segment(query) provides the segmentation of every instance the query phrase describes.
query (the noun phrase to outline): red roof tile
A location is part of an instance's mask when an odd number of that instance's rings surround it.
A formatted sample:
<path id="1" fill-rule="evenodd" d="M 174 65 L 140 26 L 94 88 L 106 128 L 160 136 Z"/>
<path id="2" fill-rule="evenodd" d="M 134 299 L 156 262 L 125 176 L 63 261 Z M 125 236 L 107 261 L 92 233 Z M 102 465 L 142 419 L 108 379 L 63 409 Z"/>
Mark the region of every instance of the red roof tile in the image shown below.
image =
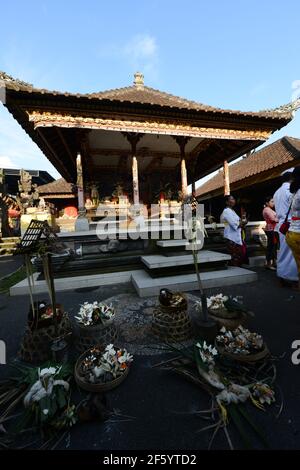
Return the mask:
<path id="1" fill-rule="evenodd" d="M 244 185 L 247 186 L 247 180 L 255 175 L 262 174 L 265 172 L 269 172 L 274 168 L 278 169 L 278 175 L 280 174 L 283 168 L 295 166 L 295 159 L 299 159 L 300 164 L 300 139 L 289 137 L 286 136 L 267 146 L 257 151 L 255 151 L 246 157 L 234 164 L 229 166 L 230 185 L 243 181 Z M 218 174 L 213 177 L 197 189 L 197 196 L 203 196 L 209 193 L 213 193 L 223 189 L 224 184 L 223 179 L 223 172 L 221 169 Z M 266 179 L 268 179 L 266 173 Z"/>
<path id="2" fill-rule="evenodd" d="M 78 98 L 83 98 L 121 102 L 137 103 L 182 109 L 198 111 L 210 112 L 218 114 L 229 114 L 241 116 L 248 116 L 273 119 L 286 119 L 290 120 L 292 116 L 291 111 L 284 106 L 280 108 L 253 112 L 223 109 L 183 98 L 142 85 L 139 86 L 135 85 L 100 92 L 85 94 L 54 91 L 36 88 L 31 84 L 25 82 L 14 78 L 0 71 L 0 87 L 3 81 L 6 87 L 13 90 L 48 95 Z"/>
<path id="3" fill-rule="evenodd" d="M 67 182 L 64 178 L 60 178 L 60 179 L 54 181 L 50 183 L 44 185 L 38 186 L 37 190 L 42 197 L 45 194 L 73 194 L 73 189 L 72 191 L 73 186 L 72 184 Z"/>

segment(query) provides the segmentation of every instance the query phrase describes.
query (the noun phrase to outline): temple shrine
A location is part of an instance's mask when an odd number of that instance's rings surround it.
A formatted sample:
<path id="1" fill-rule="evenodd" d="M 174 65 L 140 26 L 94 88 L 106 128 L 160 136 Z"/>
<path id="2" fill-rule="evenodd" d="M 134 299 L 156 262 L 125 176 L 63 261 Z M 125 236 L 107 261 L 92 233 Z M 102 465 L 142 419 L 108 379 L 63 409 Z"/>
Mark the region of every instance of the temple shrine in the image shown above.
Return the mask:
<path id="1" fill-rule="evenodd" d="M 142 262 L 148 274 L 170 274 L 170 269 L 176 267 L 176 263 L 155 264 L 153 258 L 144 261 L 143 257 L 160 256 L 156 253 L 163 248 L 176 251 L 179 246 L 187 249 L 186 240 L 165 240 L 159 225 L 163 215 L 160 209 L 157 214 L 150 213 L 150 205 L 169 206 L 169 217 L 174 217 L 189 194 L 188 188 L 190 184 L 194 195 L 196 181 L 221 167 L 227 168 L 230 161 L 251 151 L 267 140 L 272 133 L 286 125 L 293 117 L 293 109 L 288 105 L 274 109 L 255 112 L 233 111 L 206 105 L 175 96 L 146 86 L 142 73 L 135 73 L 133 85 L 122 88 L 85 94 L 52 91 L 36 88 L 32 85 L 13 78 L 4 73 L 0 73 L 0 86 L 5 88 L 4 105 L 38 146 L 64 179 L 75 189 L 78 203 L 78 215 L 75 225 L 75 232 L 65 236 L 78 256 L 89 255 L 94 259 L 85 258 L 85 266 L 93 264 L 99 266 L 100 255 L 102 270 L 123 265 L 123 269 L 140 268 Z M 113 209 L 119 214 L 128 213 L 128 208 L 137 208 L 141 203 L 146 209 L 145 219 L 151 217 L 157 220 L 158 227 L 157 240 L 124 240 L 120 246 L 99 243 L 96 232 L 96 225 Z M 183 261 L 180 265 L 183 271 L 186 252 L 175 256 Z M 125 216 L 119 223 L 125 225 L 127 221 Z M 107 253 L 111 251 L 115 254 L 108 259 Z M 174 232 L 179 228 L 174 221 Z"/>

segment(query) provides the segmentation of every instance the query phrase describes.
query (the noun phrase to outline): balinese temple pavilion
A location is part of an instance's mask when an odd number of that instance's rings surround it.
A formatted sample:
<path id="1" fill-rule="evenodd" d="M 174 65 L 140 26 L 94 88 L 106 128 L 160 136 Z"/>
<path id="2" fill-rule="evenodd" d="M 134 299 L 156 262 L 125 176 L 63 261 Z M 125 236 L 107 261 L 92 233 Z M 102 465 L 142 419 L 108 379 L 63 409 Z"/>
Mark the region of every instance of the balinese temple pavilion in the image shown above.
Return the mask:
<path id="1" fill-rule="evenodd" d="M 87 198 L 93 206 L 93 197 L 105 202 L 119 204 L 114 195 L 126 197 L 129 205 L 140 203 L 146 204 L 157 203 L 162 197 L 178 201 L 187 195 L 189 183 L 195 189 L 194 182 L 221 167 L 224 163 L 246 154 L 267 140 L 272 133 L 286 125 L 293 117 L 291 110 L 287 107 L 257 112 L 234 111 L 209 106 L 172 95 L 146 86 L 142 73 L 135 73 L 132 86 L 87 94 L 62 92 L 36 88 L 32 85 L 13 78 L 4 73 L 0 73 L 0 83 L 6 87 L 6 107 L 67 182 L 77 184 L 79 213 L 79 218 L 84 219 Z M 76 228 L 81 232 L 89 227 L 81 221 Z M 144 263 L 148 272 L 153 265 Z M 164 275 L 169 271 L 163 266 Z M 139 255 L 145 253 L 145 246 Z"/>

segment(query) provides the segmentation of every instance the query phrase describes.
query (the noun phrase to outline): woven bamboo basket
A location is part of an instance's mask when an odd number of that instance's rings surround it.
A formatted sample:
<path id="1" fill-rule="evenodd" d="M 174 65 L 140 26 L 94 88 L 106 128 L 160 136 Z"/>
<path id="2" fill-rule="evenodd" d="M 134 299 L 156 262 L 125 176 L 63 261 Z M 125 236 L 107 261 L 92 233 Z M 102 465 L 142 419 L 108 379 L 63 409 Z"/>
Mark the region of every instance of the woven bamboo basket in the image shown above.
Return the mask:
<path id="1" fill-rule="evenodd" d="M 75 380 L 78 386 L 84 390 L 95 393 L 103 393 L 113 389 L 120 385 L 126 378 L 128 376 L 130 368 L 128 367 L 124 371 L 119 377 L 109 382 L 101 384 L 96 384 L 90 383 L 85 380 L 83 375 L 81 371 L 81 363 L 89 352 L 89 349 L 80 356 L 76 362 L 74 373 Z"/>
<path id="2" fill-rule="evenodd" d="M 109 344 L 114 344 L 118 337 L 118 331 L 113 319 L 111 319 L 102 324 L 91 326 L 83 326 L 79 324 L 79 335 L 76 341 L 76 347 L 77 351 L 81 353 L 99 344 L 103 349 Z"/>
<path id="3" fill-rule="evenodd" d="M 244 312 L 230 312 L 226 309 L 221 309 L 215 310 L 209 309 L 209 316 L 214 320 L 215 320 L 221 329 L 224 325 L 228 329 L 232 330 L 236 329 L 239 325 L 246 326 L 248 319 L 248 315 Z"/>
<path id="4" fill-rule="evenodd" d="M 23 337 L 19 353 L 19 357 L 24 361 L 29 363 L 36 364 L 42 363 L 52 358 L 51 344 L 55 338 L 55 329 L 53 324 L 45 327 L 32 330 L 29 326 L 27 326 Z M 72 330 L 72 326 L 67 313 L 64 313 L 61 320 L 58 324 L 58 335 L 59 337 L 68 335 Z"/>
<path id="5" fill-rule="evenodd" d="M 192 330 L 190 318 L 186 309 L 179 308 L 175 307 L 166 307 L 161 305 L 153 310 L 152 327 L 152 332 L 157 336 L 161 338 L 166 341 L 172 341 L 177 342 L 186 340 L 190 338 Z"/>
<path id="6" fill-rule="evenodd" d="M 247 354 L 249 355 L 238 354 L 234 354 L 226 352 L 222 347 L 217 345 L 216 343 L 216 346 L 220 354 L 238 362 L 247 363 L 254 363 L 260 361 L 264 359 L 270 355 L 270 352 L 266 344 L 264 342 L 263 348 L 259 351 L 257 353 Z"/>

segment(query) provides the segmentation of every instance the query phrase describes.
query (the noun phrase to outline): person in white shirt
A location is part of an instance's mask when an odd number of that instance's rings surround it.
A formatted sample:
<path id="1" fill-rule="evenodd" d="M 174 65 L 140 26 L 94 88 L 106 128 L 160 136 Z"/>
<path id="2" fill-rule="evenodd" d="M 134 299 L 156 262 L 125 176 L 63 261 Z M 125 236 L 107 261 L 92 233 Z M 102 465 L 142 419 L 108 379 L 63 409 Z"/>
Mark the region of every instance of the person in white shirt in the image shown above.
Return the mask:
<path id="1" fill-rule="evenodd" d="M 225 202 L 226 206 L 221 215 L 220 221 L 225 225 L 224 232 L 224 237 L 226 241 L 227 248 L 231 256 L 231 266 L 241 266 L 246 260 L 246 246 L 242 238 L 242 229 L 247 223 L 246 219 L 242 221 L 238 215 L 234 210 L 234 207 L 236 204 L 235 198 L 231 195 L 225 197 Z"/>
<path id="2" fill-rule="evenodd" d="M 290 190 L 293 196 L 292 199 L 291 212 L 291 219 L 289 229 L 286 235 L 286 243 L 290 248 L 292 252 L 297 266 L 299 279 L 297 289 L 300 290 L 300 167 L 296 167 L 293 173 L 293 181 L 290 186 Z"/>
<path id="3" fill-rule="evenodd" d="M 293 167 L 282 174 L 282 185 L 275 193 L 273 198 L 274 200 L 276 215 L 277 213 L 278 223 L 275 228 L 279 235 L 279 250 L 277 256 L 277 275 L 282 285 L 285 286 L 298 281 L 298 272 L 296 263 L 292 252 L 286 241 L 286 236 L 278 231 L 285 219 L 288 213 L 292 198 L 292 195 L 290 191 L 290 184 L 292 181 L 292 173 L 294 169 Z M 291 221 L 291 211 L 288 216 L 288 220 Z"/>

